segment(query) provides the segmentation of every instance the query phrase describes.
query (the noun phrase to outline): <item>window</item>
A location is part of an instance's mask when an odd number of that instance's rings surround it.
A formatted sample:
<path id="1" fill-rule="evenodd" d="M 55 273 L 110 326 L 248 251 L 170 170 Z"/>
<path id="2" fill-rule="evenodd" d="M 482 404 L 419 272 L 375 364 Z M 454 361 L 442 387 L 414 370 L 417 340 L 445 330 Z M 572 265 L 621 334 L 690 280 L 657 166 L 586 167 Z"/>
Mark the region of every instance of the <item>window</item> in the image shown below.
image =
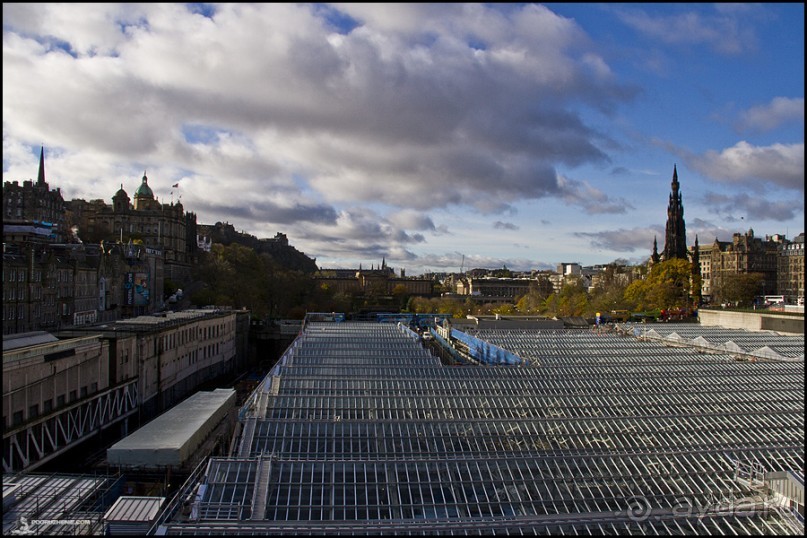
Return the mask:
<path id="1" fill-rule="evenodd" d="M 62 394 L 57 397 L 57 408 L 62 407 L 65 405 L 65 395 Z"/>
<path id="2" fill-rule="evenodd" d="M 38 404 L 34 404 L 29 407 L 29 411 L 28 416 L 29 420 L 36 418 L 39 414 L 39 406 Z"/>
<path id="3" fill-rule="evenodd" d="M 77 391 L 75 390 L 71 390 L 69 394 L 69 398 L 71 402 L 75 401 L 77 398 Z"/>
<path id="4" fill-rule="evenodd" d="M 48 399 L 44 401 L 43 406 L 43 412 L 45 413 L 49 413 L 53 408 L 53 401 L 52 399 Z"/>

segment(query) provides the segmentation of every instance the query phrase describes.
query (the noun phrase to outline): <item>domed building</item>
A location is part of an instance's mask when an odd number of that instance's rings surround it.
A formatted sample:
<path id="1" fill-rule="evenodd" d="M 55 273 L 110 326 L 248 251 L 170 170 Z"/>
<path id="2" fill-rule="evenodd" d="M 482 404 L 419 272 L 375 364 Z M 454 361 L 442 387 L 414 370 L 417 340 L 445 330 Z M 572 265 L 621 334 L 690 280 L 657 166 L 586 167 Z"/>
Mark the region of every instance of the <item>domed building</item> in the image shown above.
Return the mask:
<path id="1" fill-rule="evenodd" d="M 145 172 L 144 173 L 141 185 L 136 190 L 134 194 L 134 209 L 140 211 L 145 210 L 160 209 L 160 204 L 155 198 L 152 190 L 148 184 L 148 179 Z"/>
<path id="2" fill-rule="evenodd" d="M 197 251 L 196 231 L 196 214 L 186 213 L 180 202 L 161 203 L 149 184 L 149 179 L 145 172 L 131 199 L 122 184 L 112 198 L 112 206 L 100 200 L 86 201 L 79 199 L 67 202 L 70 224 L 78 227 L 79 235 L 83 241 L 95 243 L 101 241 L 127 243 L 131 240 L 162 253 L 165 259 L 165 277 L 180 283 L 185 280 Z"/>

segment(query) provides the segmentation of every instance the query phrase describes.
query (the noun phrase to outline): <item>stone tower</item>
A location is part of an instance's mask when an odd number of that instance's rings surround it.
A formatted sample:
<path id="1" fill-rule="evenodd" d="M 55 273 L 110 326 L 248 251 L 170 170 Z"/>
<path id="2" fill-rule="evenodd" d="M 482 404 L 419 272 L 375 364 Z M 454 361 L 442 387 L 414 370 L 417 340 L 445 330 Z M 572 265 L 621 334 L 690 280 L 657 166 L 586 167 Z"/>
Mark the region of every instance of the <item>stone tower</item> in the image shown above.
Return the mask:
<path id="1" fill-rule="evenodd" d="M 684 211 L 681 194 L 679 190 L 679 185 L 676 166 L 674 165 L 670 197 L 669 195 L 668 216 L 666 227 L 665 244 L 662 256 L 664 261 L 670 260 L 675 258 L 688 260 L 686 241 L 686 232 L 684 218 Z"/>

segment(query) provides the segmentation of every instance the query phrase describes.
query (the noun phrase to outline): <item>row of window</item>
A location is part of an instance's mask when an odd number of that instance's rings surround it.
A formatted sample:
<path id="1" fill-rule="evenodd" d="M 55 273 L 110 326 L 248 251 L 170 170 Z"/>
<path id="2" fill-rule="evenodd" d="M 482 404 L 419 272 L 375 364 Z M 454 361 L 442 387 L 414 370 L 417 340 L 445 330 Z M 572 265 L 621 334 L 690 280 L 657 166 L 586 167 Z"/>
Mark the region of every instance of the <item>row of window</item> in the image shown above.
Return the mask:
<path id="1" fill-rule="evenodd" d="M 3 282 L 26 282 L 26 278 L 28 274 L 27 270 L 23 268 L 11 268 L 7 270 L 3 269 Z M 54 272 L 57 282 L 70 282 L 71 270 L 60 270 Z M 42 282 L 42 271 L 38 270 L 34 270 L 31 274 L 31 278 L 30 282 Z M 84 273 L 79 272 L 78 275 L 79 280 L 84 281 L 89 277 Z"/>
<path id="2" fill-rule="evenodd" d="M 59 395 L 56 399 L 56 409 L 63 407 L 67 404 L 75 402 L 80 398 L 84 398 L 99 391 L 97 382 L 94 382 L 89 385 L 82 386 L 79 391 L 75 390 L 71 390 L 68 394 Z M 12 415 L 12 422 L 9 426 L 17 426 L 23 423 L 26 418 L 23 410 L 17 410 Z M 40 409 L 39 404 L 34 404 L 28 407 L 27 421 L 33 420 L 40 416 Z M 46 415 L 53 411 L 54 407 L 54 399 L 47 399 L 43 402 L 41 415 Z M 9 427 L 8 419 L 4 414 L 4 426 Z"/>
<path id="3" fill-rule="evenodd" d="M 224 323 L 204 327 L 200 327 L 197 334 L 195 336 L 193 328 L 184 329 L 161 337 L 160 345 L 163 350 L 169 350 L 181 346 L 190 341 L 194 340 L 205 340 L 213 338 L 217 338 L 224 334 L 226 328 Z"/>

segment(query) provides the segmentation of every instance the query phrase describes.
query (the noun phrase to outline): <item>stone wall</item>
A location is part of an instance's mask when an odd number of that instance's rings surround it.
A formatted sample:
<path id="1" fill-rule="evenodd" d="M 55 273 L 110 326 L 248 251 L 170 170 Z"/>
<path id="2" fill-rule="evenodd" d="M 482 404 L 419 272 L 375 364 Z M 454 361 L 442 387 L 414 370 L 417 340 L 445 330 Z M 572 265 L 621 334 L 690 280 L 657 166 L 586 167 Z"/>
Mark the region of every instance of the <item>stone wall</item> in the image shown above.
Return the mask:
<path id="1" fill-rule="evenodd" d="M 754 331 L 765 330 L 771 330 L 779 332 L 797 334 L 804 334 L 804 317 L 736 312 L 730 311 L 700 309 L 698 315 L 701 325 L 708 326 L 719 326 L 727 328 L 745 329 Z"/>

